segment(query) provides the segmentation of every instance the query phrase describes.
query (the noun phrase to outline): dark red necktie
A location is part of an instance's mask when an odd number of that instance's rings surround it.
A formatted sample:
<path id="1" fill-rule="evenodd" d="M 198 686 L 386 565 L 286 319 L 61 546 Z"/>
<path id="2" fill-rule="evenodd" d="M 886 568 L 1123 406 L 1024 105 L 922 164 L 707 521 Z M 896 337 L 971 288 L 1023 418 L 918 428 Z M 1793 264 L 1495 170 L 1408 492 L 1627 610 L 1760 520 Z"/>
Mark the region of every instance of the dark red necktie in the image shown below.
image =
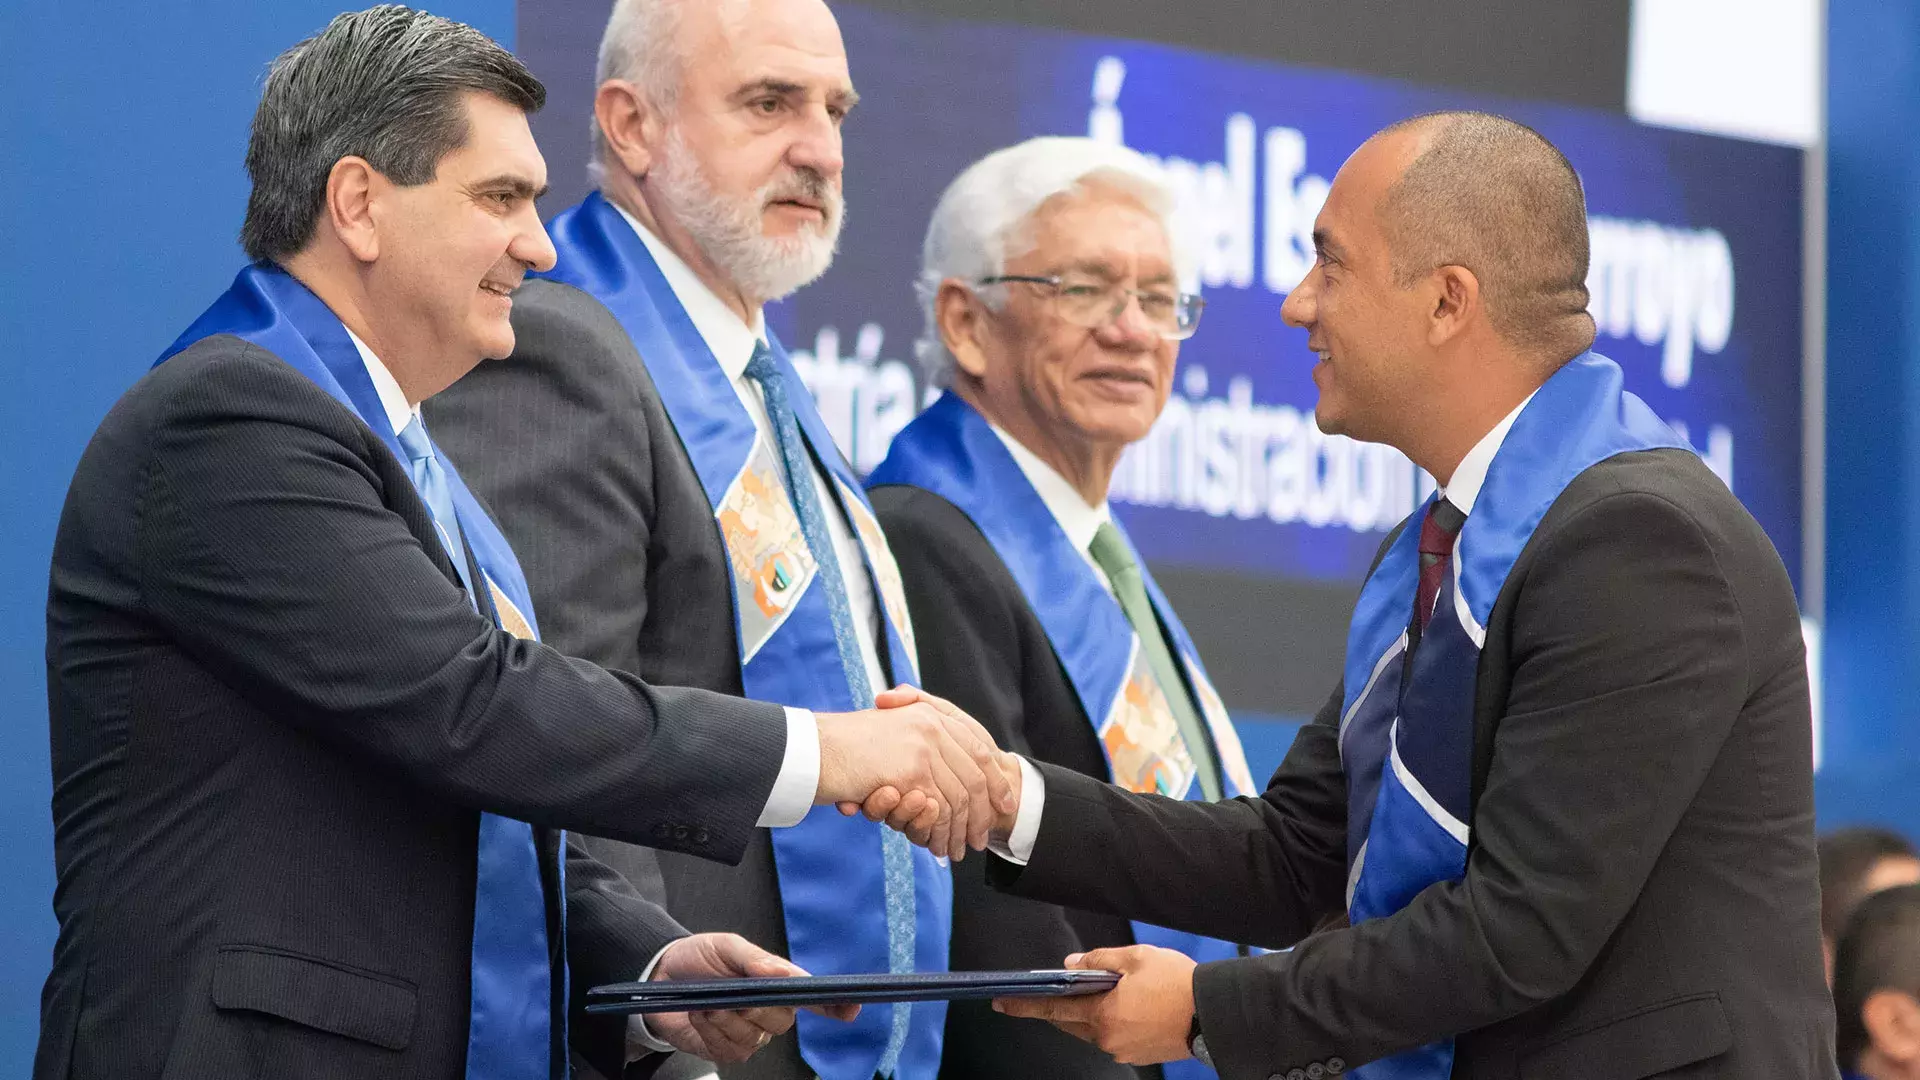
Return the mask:
<path id="1" fill-rule="evenodd" d="M 1441 588 L 1449 573 L 1454 542 L 1466 516 L 1442 497 L 1434 502 L 1423 520 L 1419 541 L 1420 573 L 1416 602 L 1416 615 L 1419 629 L 1423 632 L 1430 624 Z"/>

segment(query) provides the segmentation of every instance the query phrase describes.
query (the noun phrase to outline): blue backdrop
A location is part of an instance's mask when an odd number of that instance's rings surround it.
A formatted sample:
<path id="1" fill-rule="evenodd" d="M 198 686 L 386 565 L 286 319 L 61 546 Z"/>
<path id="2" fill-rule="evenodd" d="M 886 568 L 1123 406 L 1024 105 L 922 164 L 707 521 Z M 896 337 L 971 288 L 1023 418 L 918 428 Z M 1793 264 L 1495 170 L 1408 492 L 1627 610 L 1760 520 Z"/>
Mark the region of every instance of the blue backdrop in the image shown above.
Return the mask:
<path id="1" fill-rule="evenodd" d="M 25 1075 L 35 1041 L 39 992 L 53 939 L 51 846 L 42 649 L 46 566 L 56 515 L 75 461 L 102 413 L 171 338 L 227 284 L 241 257 L 235 240 L 247 189 L 241 159 L 260 77 L 271 57 L 345 6 L 338 0 L 204 0 L 191 6 L 111 0 L 57 4 L 0 2 L 0 235 L 10 242 L 0 296 L 7 389 L 0 397 L 0 858 L 0 1075 Z M 1920 100 L 1920 13 L 1902 0 L 1853 0 L 1832 5 L 1831 159 L 1827 592 L 1828 766 L 1820 778 L 1823 823 L 1880 818 L 1920 834 L 1920 728 L 1910 704 L 1920 692 L 1920 420 L 1920 135 L 1894 118 Z M 1008 85 L 981 85 L 960 109 L 951 86 L 893 78 L 906 97 L 894 120 L 904 136 L 926 115 L 1001 143 L 1038 130 L 1085 131 L 1094 122 L 1096 68 L 1111 53 L 1127 65 L 1112 92 L 1130 144 L 1225 167 L 1229 114 L 1247 111 L 1261 137 L 1275 126 L 1302 132 L 1305 161 L 1294 185 L 1335 168 L 1338 132 L 1319 133 L 1302 100 L 1271 97 L 1184 101 L 1171 119 L 1135 108 L 1154 77 L 1198 62 L 1145 45 L 1111 49 L 1040 35 L 1033 60 Z M 1648 193 L 1606 203 L 1590 160 L 1596 212 L 1695 232 L 1759 210 L 1727 205 L 1726 192 L 1780 176 L 1771 154 L 1734 148 L 1706 173 L 1675 162 L 1673 137 L 1644 131 L 1622 137 L 1667 177 Z M 1791 347 L 1796 299 L 1762 285 L 1765 305 L 1748 299 L 1757 273 L 1741 266 L 1732 345 L 1695 354 L 1713 387 L 1751 370 L 1756 354 Z M 884 331 L 866 332 L 855 305 L 785 315 L 790 338 L 822 355 L 904 356 L 915 326 L 891 296 Z M 1687 405 L 1665 406 L 1711 454 L 1710 427 L 1749 423 L 1736 383 Z M 853 221 L 884 225 L 909 262 L 932 196 L 857 205 Z M 1775 478 L 1761 508 L 1791 503 L 1790 472 L 1772 452 L 1749 468 L 1740 456 L 1748 445 L 1791 446 L 1764 431 L 1735 438 L 1735 489 L 1755 474 Z M 1432 106 L 1430 95 L 1323 72 L 1312 81 L 1370 99 L 1368 116 Z M 444 0 L 433 8 L 512 42 L 514 0 Z M 1556 109 L 1520 113 L 1570 141 L 1614 136 L 1616 123 Z M 945 41 L 940 56 L 1001 71 L 1006 63 L 989 33 Z M 1601 340 L 1603 348 L 1638 357 L 1640 387 L 1657 397 L 1665 348 Z M 1229 66 L 1225 79 L 1264 96 L 1296 88 L 1270 66 Z M 949 177 L 975 153 L 970 143 L 932 152 L 932 163 L 865 161 L 862 169 L 933 168 Z M 884 82 L 893 52 L 881 48 L 853 57 L 856 79 Z M 1265 263 L 1256 261 L 1248 302 L 1277 326 L 1278 295 L 1256 298 Z M 890 397 L 849 419 L 884 429 Z M 1229 398 L 1227 357 L 1201 396 Z M 871 19 L 858 32 L 884 38 L 888 25 Z M 556 179 L 578 165 L 553 155 Z M 1799 542 L 1772 522 L 1784 550 Z"/>
<path id="2" fill-rule="evenodd" d="M 1828 764 L 1816 781 L 1823 824 L 1882 819 L 1920 838 L 1920 592 L 1920 196 L 1920 130 L 1898 120 L 1920 106 L 1920 7 L 1907 0 L 1841 0 L 1830 5 L 1829 69 L 1827 410 L 1826 687 Z"/>

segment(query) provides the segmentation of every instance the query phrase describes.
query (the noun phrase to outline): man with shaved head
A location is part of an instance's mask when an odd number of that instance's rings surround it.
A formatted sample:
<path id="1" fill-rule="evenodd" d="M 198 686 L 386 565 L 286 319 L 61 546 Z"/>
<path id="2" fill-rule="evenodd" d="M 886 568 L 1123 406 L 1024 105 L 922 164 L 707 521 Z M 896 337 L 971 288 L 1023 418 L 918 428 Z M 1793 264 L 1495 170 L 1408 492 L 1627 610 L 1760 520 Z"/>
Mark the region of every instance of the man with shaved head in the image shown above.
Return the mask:
<path id="1" fill-rule="evenodd" d="M 1208 804 L 1133 793 L 1045 763 L 1029 763 L 1019 809 L 996 823 L 990 879 L 1014 893 L 1287 952 L 1203 963 L 1151 946 L 1092 950 L 1065 963 L 1124 972 L 1117 989 L 1098 997 L 997 1003 L 1006 1013 L 1047 1019 L 1130 1063 L 1209 1058 L 1225 1080 L 1295 1080 L 1343 1074 L 1423 1080 L 1833 1077 L 1834 1015 L 1822 981 L 1813 821 L 1808 683 L 1794 594 L 1775 549 L 1722 482 L 1624 386 L 1619 367 L 1588 350 L 1586 207 L 1575 170 L 1540 134 L 1498 116 L 1453 112 L 1417 118 L 1377 134 L 1343 165 L 1315 225 L 1316 263 L 1282 308 L 1315 352 L 1321 428 L 1395 446 L 1439 480 L 1440 490 L 1387 539 L 1355 607 L 1343 680 L 1259 796 Z M 867 813 L 889 815 L 891 797 L 878 792 Z"/>
<path id="2" fill-rule="evenodd" d="M 514 356 L 479 369 L 433 405 L 433 425 L 522 554 L 548 638 L 572 654 L 677 683 L 819 711 L 822 716 L 889 703 L 888 687 L 918 681 L 913 634 L 897 568 L 869 505 L 762 314 L 762 305 L 804 286 L 828 268 L 843 221 L 841 125 L 857 101 L 838 25 L 822 0 L 618 0 L 599 49 L 593 172 L 599 191 L 550 222 L 559 265 L 516 298 Z M 599 856 L 652 889 L 687 927 L 737 933 L 817 974 L 946 969 L 953 885 L 945 858 L 984 838 L 989 814 L 966 836 L 967 814 L 950 815 L 931 853 L 870 822 L 826 809 L 779 833 L 758 832 L 738 869 L 610 841 L 588 841 Z M 849 1025 L 809 1014 L 749 1062 L 719 1070 L 731 1080 L 871 1080 L 876 1076 L 931 1080 L 939 1069 L 945 1004 L 870 1005 Z M 797 718 L 788 747 L 807 745 L 813 720 Z M 993 744 L 971 719 L 956 718 L 977 747 Z M 651 1039 L 635 1024 L 636 1054 Z"/>

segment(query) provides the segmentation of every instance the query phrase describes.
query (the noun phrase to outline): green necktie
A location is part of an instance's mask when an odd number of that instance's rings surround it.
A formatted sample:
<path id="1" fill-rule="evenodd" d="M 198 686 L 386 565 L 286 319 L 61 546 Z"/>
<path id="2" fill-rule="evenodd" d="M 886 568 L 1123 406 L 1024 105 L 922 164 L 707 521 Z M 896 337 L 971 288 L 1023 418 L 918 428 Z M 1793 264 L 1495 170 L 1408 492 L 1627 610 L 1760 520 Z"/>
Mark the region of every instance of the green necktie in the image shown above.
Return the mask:
<path id="1" fill-rule="evenodd" d="M 1190 756 L 1196 768 L 1202 792 L 1208 801 L 1218 801 L 1223 794 L 1210 735 L 1195 707 L 1194 700 L 1146 592 L 1142 573 L 1126 542 L 1111 521 L 1100 526 L 1089 548 L 1093 560 L 1104 571 L 1126 616 L 1140 640 L 1151 671 L 1169 703 Z"/>

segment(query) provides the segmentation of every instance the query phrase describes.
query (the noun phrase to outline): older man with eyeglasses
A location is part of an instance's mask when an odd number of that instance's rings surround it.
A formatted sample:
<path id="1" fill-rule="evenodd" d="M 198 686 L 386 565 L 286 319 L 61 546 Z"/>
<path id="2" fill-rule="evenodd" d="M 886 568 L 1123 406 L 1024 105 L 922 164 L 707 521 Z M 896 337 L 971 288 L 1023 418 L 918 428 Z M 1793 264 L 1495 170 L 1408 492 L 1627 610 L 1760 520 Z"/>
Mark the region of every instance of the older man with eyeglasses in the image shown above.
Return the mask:
<path id="1" fill-rule="evenodd" d="M 1174 197 L 1158 167 L 1135 152 L 1081 138 L 1038 138 L 991 154 L 964 171 L 941 197 L 928 230 L 919 287 L 928 322 L 918 352 L 949 392 L 896 437 L 890 456 L 873 475 L 870 496 L 902 572 L 926 688 L 957 703 L 990 729 L 1001 746 L 1140 791 L 1208 799 L 1256 792 L 1230 722 L 1177 618 L 1107 507 L 1108 486 L 1124 448 L 1147 435 L 1169 397 L 1179 346 L 1196 328 L 1203 301 L 1180 288 L 1192 275 L 1175 252 L 1170 223 Z M 1171 946 L 1201 961 L 1233 956 L 1230 944 L 993 892 L 975 862 L 955 867 L 954 970 L 1047 967 L 1088 949 L 1144 943 Z M 1130 1068 L 1050 1027 L 1011 1020 L 978 1003 L 955 1003 L 949 1011 L 942 1077 L 1116 1078 L 1162 1075 L 1162 1067 Z M 1169 1077 L 1214 1075 L 1195 1061 L 1165 1067 Z"/>

